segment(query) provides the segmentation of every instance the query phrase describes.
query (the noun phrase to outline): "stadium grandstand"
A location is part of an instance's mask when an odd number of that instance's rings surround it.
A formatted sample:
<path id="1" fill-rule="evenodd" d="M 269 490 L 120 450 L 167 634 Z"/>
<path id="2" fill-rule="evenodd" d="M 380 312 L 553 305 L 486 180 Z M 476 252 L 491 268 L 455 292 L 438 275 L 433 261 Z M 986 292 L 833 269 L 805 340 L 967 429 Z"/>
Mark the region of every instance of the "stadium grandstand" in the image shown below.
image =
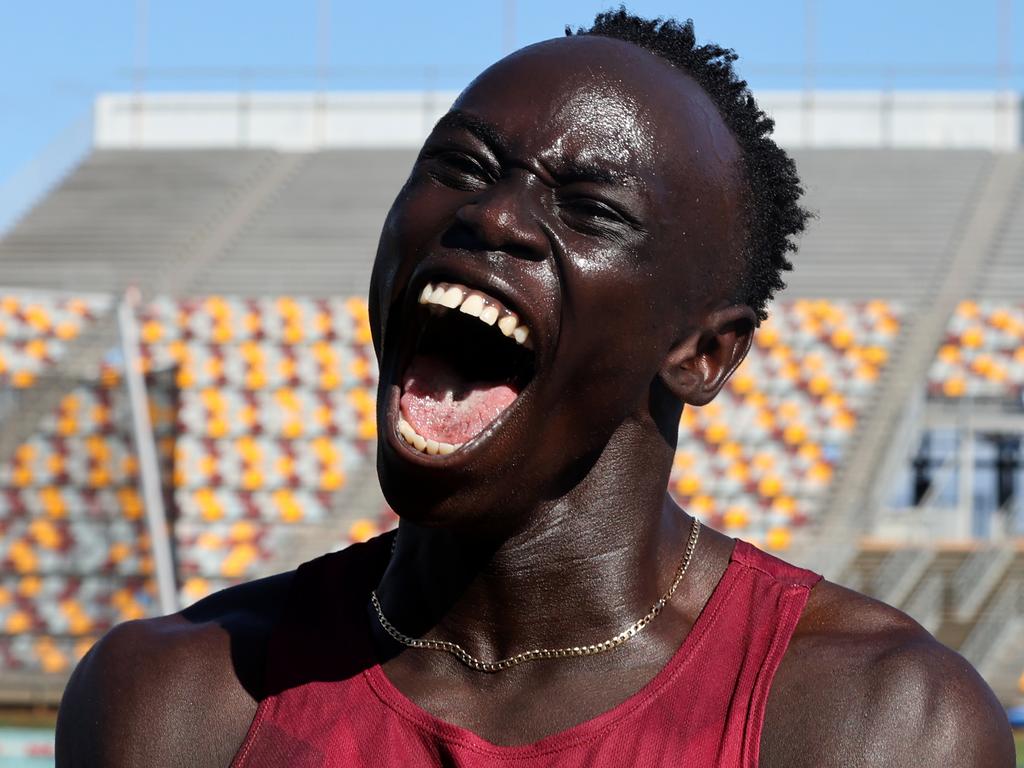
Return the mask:
<path id="1" fill-rule="evenodd" d="M 451 99 L 451 93 L 312 96 L 105 95 L 97 103 L 89 151 L 12 222 L 0 244 L 0 705 L 54 706 L 74 664 L 101 633 L 117 622 L 173 610 L 224 586 L 292 567 L 323 551 L 367 538 L 396 523 L 379 493 L 374 471 L 376 374 L 365 297 L 379 227 L 413 160 L 415 146 Z M 787 289 L 777 298 L 748 358 L 716 402 L 684 412 L 670 490 L 681 504 L 710 524 L 900 607 L 977 666 L 1007 707 L 1024 704 L 1024 165 L 1019 102 L 981 94 L 820 95 L 812 106 L 779 92 L 764 99 L 798 165 L 815 219 L 801 245 Z"/>

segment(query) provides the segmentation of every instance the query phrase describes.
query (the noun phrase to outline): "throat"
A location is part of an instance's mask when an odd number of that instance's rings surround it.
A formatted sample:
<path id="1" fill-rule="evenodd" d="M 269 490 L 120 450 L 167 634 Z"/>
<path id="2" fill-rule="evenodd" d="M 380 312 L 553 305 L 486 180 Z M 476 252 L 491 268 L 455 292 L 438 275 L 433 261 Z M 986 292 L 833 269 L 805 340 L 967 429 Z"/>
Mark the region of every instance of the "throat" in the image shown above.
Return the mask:
<path id="1" fill-rule="evenodd" d="M 469 441 L 479 434 L 516 400 L 520 389 L 515 383 L 504 381 L 470 380 L 458 371 L 451 363 L 434 356 L 417 355 L 406 370 L 400 402 L 401 414 L 417 433 L 427 439 L 459 445 Z"/>

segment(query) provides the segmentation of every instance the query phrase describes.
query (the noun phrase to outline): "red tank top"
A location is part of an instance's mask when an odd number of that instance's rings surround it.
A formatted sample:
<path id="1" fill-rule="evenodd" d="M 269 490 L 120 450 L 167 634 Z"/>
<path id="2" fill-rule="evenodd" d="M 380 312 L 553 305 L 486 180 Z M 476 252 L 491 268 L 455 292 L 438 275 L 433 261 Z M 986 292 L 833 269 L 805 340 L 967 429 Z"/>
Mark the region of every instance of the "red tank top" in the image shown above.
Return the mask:
<path id="1" fill-rule="evenodd" d="M 462 768 L 503 765 L 519 768 L 621 768 L 625 766 L 685 766 L 693 768 L 756 768 L 768 690 L 812 587 L 821 578 L 737 541 L 726 571 L 691 630 L 667 665 L 643 688 L 616 707 L 592 719 L 528 745 L 499 746 L 427 713 L 395 688 L 372 657 L 366 608 L 370 590 L 377 584 L 389 557 L 390 535 L 305 563 L 295 574 L 283 620 L 271 639 L 267 672 L 267 695 L 262 699 L 246 737 L 232 765 L 236 768 L 375 766 L 455 766 Z"/>

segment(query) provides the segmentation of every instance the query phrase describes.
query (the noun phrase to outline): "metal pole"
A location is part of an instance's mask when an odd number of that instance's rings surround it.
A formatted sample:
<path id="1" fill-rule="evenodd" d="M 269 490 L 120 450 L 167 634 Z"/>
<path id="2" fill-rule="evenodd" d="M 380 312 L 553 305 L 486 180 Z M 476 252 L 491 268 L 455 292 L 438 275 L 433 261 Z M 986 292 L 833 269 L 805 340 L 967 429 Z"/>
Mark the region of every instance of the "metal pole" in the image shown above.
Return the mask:
<path id="1" fill-rule="evenodd" d="M 803 146 L 813 146 L 814 118 L 814 102 L 816 67 L 816 31 L 815 0 L 805 0 L 804 6 L 805 28 L 805 49 L 803 99 L 801 114 L 802 119 L 801 124 L 802 142 Z"/>
<path id="2" fill-rule="evenodd" d="M 504 0 L 504 6 L 502 38 L 503 55 L 507 55 L 515 49 L 516 43 L 516 25 L 517 9 L 515 0 Z"/>
<path id="3" fill-rule="evenodd" d="M 434 95 L 437 85 L 437 67 L 433 65 L 425 65 L 423 75 L 423 98 L 421 106 L 422 110 L 421 115 L 421 131 L 424 136 L 429 134 L 433 126 L 435 120 L 434 113 Z"/>
<path id="4" fill-rule="evenodd" d="M 314 148 L 319 149 L 326 141 L 327 105 L 327 98 L 331 41 L 331 0 L 320 0 L 318 7 L 317 40 L 317 62 L 318 96 L 314 119 L 315 123 Z"/>
<path id="5" fill-rule="evenodd" d="M 997 0 L 997 59 L 998 79 L 996 143 L 997 148 L 1013 148 L 1016 139 L 1012 134 L 1012 115 L 1015 101 L 1011 93 L 1012 81 L 1012 0 Z"/>
<path id="6" fill-rule="evenodd" d="M 118 307 L 118 317 L 125 370 L 125 376 L 132 416 L 134 440 L 138 454 L 141 486 L 156 575 L 160 608 L 162 614 L 170 614 L 178 610 L 177 590 L 172 559 L 167 521 L 165 512 L 156 450 L 139 350 L 138 333 L 134 312 L 139 300 L 138 291 L 129 288 Z"/>
<path id="7" fill-rule="evenodd" d="M 133 144 L 137 146 L 141 145 L 143 137 L 143 97 L 145 70 L 148 44 L 149 8 L 148 0 L 136 0 L 136 20 L 134 54 L 133 83 L 133 111 L 132 138 Z"/>
<path id="8" fill-rule="evenodd" d="M 958 425 L 957 465 L 958 469 L 957 510 L 957 529 L 954 535 L 961 538 L 973 538 L 974 456 L 974 429 L 971 417 L 969 400 L 965 400 L 961 406 L 961 418 Z"/>

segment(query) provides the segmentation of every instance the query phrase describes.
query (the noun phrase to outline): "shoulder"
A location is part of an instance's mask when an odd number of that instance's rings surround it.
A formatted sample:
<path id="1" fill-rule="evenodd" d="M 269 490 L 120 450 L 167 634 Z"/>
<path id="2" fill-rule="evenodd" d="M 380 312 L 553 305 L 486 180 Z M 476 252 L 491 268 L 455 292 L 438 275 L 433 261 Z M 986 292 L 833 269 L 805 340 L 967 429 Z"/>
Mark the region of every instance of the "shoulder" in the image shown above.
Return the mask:
<path id="1" fill-rule="evenodd" d="M 864 766 L 953 765 L 968 768 L 1011 768 L 1015 763 L 1013 741 L 1003 709 L 977 672 L 960 656 L 944 646 L 904 613 L 879 602 L 826 581 L 815 587 L 771 688 L 765 719 L 761 757 L 761 766 L 852 765 Z"/>
<path id="2" fill-rule="evenodd" d="M 255 713 L 269 633 L 282 608 L 293 571 L 221 591 L 183 611 L 166 617 L 128 622 L 112 628 L 81 661 L 70 679 L 61 704 L 57 728 L 57 762 L 59 766 L 96 765 L 112 766 L 147 765 L 228 765 L 244 737 Z"/>

